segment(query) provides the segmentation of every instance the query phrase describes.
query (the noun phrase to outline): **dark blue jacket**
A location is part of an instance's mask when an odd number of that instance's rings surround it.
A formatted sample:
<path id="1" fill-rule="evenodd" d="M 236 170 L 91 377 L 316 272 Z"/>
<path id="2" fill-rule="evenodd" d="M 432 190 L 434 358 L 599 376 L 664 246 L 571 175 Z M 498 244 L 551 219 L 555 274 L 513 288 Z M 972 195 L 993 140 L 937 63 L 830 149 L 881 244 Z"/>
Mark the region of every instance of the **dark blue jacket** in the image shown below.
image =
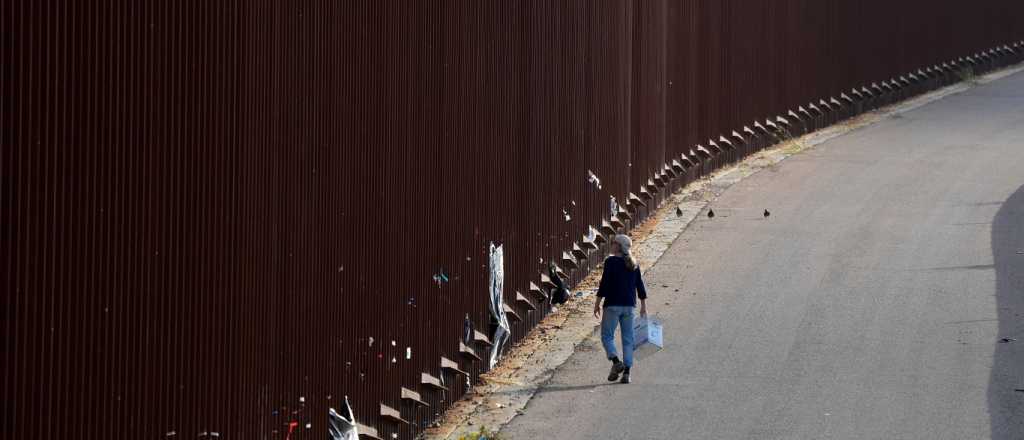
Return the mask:
<path id="1" fill-rule="evenodd" d="M 618 256 L 610 256 L 605 261 L 603 272 L 597 296 L 604 299 L 603 307 L 614 306 L 624 306 L 635 307 L 637 296 L 641 299 L 647 299 L 647 293 L 638 267 L 631 271 L 627 268 L 625 258 Z"/>

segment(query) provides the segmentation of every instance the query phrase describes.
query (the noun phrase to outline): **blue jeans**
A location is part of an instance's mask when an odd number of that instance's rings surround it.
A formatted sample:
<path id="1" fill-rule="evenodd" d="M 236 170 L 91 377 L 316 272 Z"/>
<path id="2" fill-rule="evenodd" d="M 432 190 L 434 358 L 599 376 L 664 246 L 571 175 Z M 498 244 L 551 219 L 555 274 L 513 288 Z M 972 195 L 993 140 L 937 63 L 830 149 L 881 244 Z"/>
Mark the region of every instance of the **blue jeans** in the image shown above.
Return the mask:
<path id="1" fill-rule="evenodd" d="M 616 326 L 621 326 L 621 336 L 623 348 L 623 353 L 622 362 L 626 368 L 631 368 L 633 361 L 634 335 L 634 328 L 633 324 L 635 307 L 623 306 L 608 306 L 603 309 L 603 314 L 601 324 L 601 338 L 603 346 L 609 359 L 617 356 L 615 341 L 615 334 Z"/>

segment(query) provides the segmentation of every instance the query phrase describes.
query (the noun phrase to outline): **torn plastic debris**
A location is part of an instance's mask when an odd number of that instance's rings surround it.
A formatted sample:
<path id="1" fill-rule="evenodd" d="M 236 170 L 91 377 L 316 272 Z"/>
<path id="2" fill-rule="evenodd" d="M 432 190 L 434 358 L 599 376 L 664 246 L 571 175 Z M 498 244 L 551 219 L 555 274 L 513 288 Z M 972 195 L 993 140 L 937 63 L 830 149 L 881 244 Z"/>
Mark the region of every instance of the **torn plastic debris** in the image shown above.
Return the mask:
<path id="1" fill-rule="evenodd" d="M 619 206 L 614 196 L 610 197 L 609 207 L 610 217 L 615 218 L 618 213 L 619 209 Z"/>
<path id="2" fill-rule="evenodd" d="M 564 284 L 560 276 L 556 272 L 555 266 L 552 262 L 549 266 L 549 276 L 556 286 L 552 289 L 551 302 L 554 305 L 563 304 L 567 302 L 569 298 L 569 293 Z"/>
<path id="3" fill-rule="evenodd" d="M 449 276 L 444 273 L 443 269 L 436 274 L 432 276 L 432 278 L 438 285 L 439 286 L 443 283 L 447 283 L 449 280 Z"/>
<path id="4" fill-rule="evenodd" d="M 490 279 L 489 287 L 490 289 L 490 310 L 493 317 L 497 323 L 497 327 L 493 340 L 493 344 L 489 361 L 489 369 L 493 369 L 496 365 L 502 350 L 509 337 L 510 329 L 506 314 L 503 307 L 503 246 L 495 246 L 492 242 L 489 251 Z"/>
<path id="5" fill-rule="evenodd" d="M 359 436 L 352 411 L 347 396 L 344 397 L 340 415 L 334 408 L 329 408 L 328 421 L 328 431 L 330 440 L 359 440 Z"/>
<path id="6" fill-rule="evenodd" d="M 472 343 L 473 338 L 474 334 L 474 327 L 468 313 L 465 316 L 462 337 L 462 342 L 468 346 Z"/>
<path id="7" fill-rule="evenodd" d="M 598 190 L 602 189 L 600 179 L 590 170 L 588 170 L 588 180 L 591 184 L 595 185 Z"/>

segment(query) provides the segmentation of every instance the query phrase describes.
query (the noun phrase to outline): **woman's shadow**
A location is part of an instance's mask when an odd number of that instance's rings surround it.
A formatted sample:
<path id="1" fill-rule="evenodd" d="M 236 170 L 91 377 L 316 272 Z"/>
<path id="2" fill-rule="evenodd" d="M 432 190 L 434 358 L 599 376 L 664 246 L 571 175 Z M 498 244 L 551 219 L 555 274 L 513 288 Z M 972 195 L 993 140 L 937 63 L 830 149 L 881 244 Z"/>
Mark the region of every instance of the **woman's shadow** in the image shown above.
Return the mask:
<path id="1" fill-rule="evenodd" d="M 988 403 L 991 425 L 991 439 L 1021 439 L 1024 434 L 1024 185 L 1002 204 L 993 221 L 991 240 L 997 280 L 996 298 L 999 334 L 994 349 L 994 358 L 988 389 Z"/>

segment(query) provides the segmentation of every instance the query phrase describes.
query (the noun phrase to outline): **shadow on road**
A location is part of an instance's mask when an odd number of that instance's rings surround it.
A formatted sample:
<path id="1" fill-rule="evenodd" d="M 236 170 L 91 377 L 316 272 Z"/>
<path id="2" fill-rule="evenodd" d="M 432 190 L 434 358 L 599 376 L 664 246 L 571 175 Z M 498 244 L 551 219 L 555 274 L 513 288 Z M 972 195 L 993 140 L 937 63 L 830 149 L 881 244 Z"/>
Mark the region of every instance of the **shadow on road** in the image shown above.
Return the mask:
<path id="1" fill-rule="evenodd" d="M 1017 339 L 1012 342 L 995 342 L 994 360 L 988 390 L 989 411 L 991 420 L 992 439 L 1004 440 L 1019 439 L 1024 435 L 1024 392 L 1015 390 L 1024 389 L 1024 185 L 1002 204 L 993 222 L 991 239 L 997 279 L 997 302 L 999 325 L 999 338 Z"/>

